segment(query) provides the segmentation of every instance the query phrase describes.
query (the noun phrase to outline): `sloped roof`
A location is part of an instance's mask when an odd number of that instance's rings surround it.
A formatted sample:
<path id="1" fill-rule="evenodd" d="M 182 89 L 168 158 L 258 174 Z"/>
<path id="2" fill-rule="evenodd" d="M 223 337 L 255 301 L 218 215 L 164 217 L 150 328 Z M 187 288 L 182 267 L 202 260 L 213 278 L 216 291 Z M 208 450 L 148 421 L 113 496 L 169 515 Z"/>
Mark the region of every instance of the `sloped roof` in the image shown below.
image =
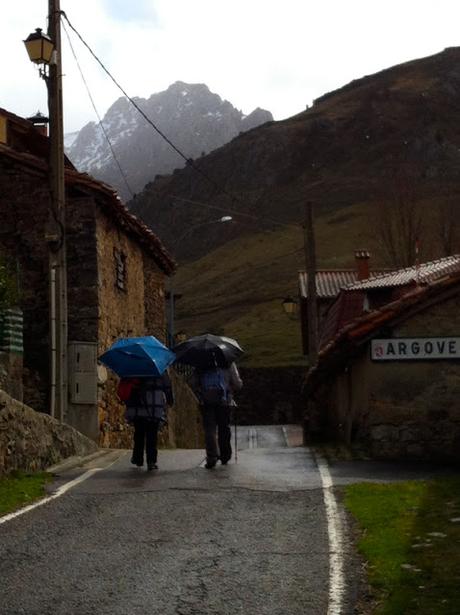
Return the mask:
<path id="1" fill-rule="evenodd" d="M 316 275 L 316 291 L 318 299 L 332 299 L 338 296 L 341 289 L 354 284 L 358 282 L 358 273 L 356 269 L 345 269 L 341 270 L 317 270 Z M 304 271 L 299 271 L 299 289 L 300 297 L 307 298 L 308 294 L 308 274 Z M 375 270 L 370 272 L 370 277 L 378 276 L 382 274 L 382 270 Z"/>
<path id="2" fill-rule="evenodd" d="M 318 298 L 333 298 L 337 296 L 341 288 L 346 285 L 351 284 L 357 281 L 358 275 L 356 270 L 317 270 L 316 275 L 316 292 Z M 305 299 L 308 295 L 308 274 L 304 271 L 299 271 L 299 286 L 300 296 Z"/>
<path id="3" fill-rule="evenodd" d="M 342 327 L 335 337 L 328 342 L 318 353 L 318 362 L 309 372 L 309 379 L 314 378 L 317 373 L 325 369 L 336 360 L 344 359 L 350 356 L 352 350 L 368 340 L 384 325 L 388 325 L 393 321 L 410 316 L 415 309 L 423 309 L 423 305 L 444 300 L 448 291 L 460 292 L 460 270 L 427 281 L 424 285 L 412 286 L 397 299 L 377 309 L 352 320 Z"/>
<path id="4" fill-rule="evenodd" d="M 319 344 L 320 348 L 326 344 L 330 340 L 334 338 L 337 333 L 349 322 L 358 316 L 363 314 L 364 308 L 364 299 L 365 295 L 364 291 L 357 291 L 353 292 L 343 292 L 339 294 L 328 310 L 320 331 Z"/>
<path id="5" fill-rule="evenodd" d="M 85 173 L 80 173 L 69 163 L 65 168 L 65 180 L 66 186 L 74 186 L 93 194 L 97 199 L 97 203 L 109 218 L 142 246 L 153 258 L 164 273 L 168 275 L 172 274 L 176 268 L 176 263 L 156 234 L 139 219 L 131 213 L 121 201 L 114 189 Z M 0 144 L 0 156 L 6 157 L 26 168 L 33 169 L 44 174 L 48 173 L 48 160 L 41 156 L 41 147 L 38 151 L 39 155 L 13 149 L 7 145 Z M 0 113 L 5 116 L 19 126 L 31 129 L 38 143 L 42 144 L 43 139 L 47 142 L 48 138 L 41 135 L 34 129 L 32 124 L 26 120 L 0 109 Z"/>
<path id="6" fill-rule="evenodd" d="M 342 288 L 336 299 L 328 310 L 320 331 L 320 347 L 325 345 L 337 336 L 342 328 L 348 323 L 367 312 L 378 309 L 385 305 L 398 299 L 407 292 L 408 287 L 413 287 L 417 286 L 416 276 L 417 272 L 416 266 L 384 273 L 374 277 L 360 281 Z M 418 268 L 418 284 L 422 285 L 455 271 L 460 271 L 460 257 L 456 255 L 421 264 Z"/>
<path id="7" fill-rule="evenodd" d="M 363 290 L 377 288 L 403 286 L 415 283 L 423 284 L 440 277 L 445 274 L 460 271 L 460 255 L 453 255 L 433 261 L 420 264 L 419 266 L 413 266 L 387 273 L 384 273 L 365 280 L 362 280 L 348 286 L 346 290 Z"/>

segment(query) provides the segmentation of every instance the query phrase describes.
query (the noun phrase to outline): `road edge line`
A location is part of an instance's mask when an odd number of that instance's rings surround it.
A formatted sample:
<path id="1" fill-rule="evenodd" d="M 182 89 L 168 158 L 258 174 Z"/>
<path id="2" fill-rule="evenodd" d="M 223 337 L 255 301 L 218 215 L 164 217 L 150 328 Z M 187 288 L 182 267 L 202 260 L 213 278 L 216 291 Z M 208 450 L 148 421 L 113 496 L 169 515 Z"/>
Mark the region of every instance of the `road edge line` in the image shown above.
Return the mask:
<path id="1" fill-rule="evenodd" d="M 333 489 L 333 483 L 327 462 L 319 457 L 315 455 L 315 460 L 319 471 L 322 484 L 323 496 L 326 512 L 328 537 L 329 541 L 329 576 L 328 615 L 340 615 L 342 612 L 343 600 L 345 589 L 343 552 L 343 544 L 344 546 L 342 516 Z"/>
<path id="2" fill-rule="evenodd" d="M 286 446 L 286 447 L 290 448 L 289 440 L 288 438 L 286 426 L 282 426 L 282 430 Z"/>
<path id="3" fill-rule="evenodd" d="M 86 480 L 99 471 L 107 468 L 95 468 L 87 471 L 78 477 L 66 483 L 57 489 L 57 491 L 51 495 L 43 498 L 29 505 L 0 517 L 0 525 L 22 515 L 59 497 L 78 484 Z"/>

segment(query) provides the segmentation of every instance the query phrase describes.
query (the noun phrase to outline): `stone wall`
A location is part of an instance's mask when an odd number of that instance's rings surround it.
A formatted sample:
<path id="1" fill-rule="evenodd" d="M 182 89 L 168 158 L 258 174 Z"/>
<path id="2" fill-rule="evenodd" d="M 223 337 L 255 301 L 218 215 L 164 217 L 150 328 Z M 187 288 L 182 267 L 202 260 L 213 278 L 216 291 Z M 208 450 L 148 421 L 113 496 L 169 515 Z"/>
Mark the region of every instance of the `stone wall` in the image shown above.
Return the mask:
<path id="1" fill-rule="evenodd" d="M 66 205 L 66 233 L 67 267 L 68 315 L 68 340 L 96 342 L 98 337 L 99 320 L 100 316 L 98 306 L 99 281 L 98 276 L 98 261 L 96 247 L 96 231 L 95 204 L 91 197 L 82 197 L 77 195 L 71 190 L 68 194 Z"/>
<path id="2" fill-rule="evenodd" d="M 164 293 L 164 274 L 158 267 L 152 258 L 142 250 L 138 244 L 119 231 L 110 220 L 101 215 L 97 220 L 97 242 L 99 281 L 99 355 L 103 352 L 118 338 L 151 334 L 160 339 L 164 339 L 165 323 Z M 108 381 L 100 390 L 99 408 L 100 438 L 101 446 L 131 446 L 131 431 L 126 425 L 124 418 L 124 408 L 118 401 L 116 390 L 118 379 L 109 373 Z M 126 289 L 122 290 L 116 286 L 114 250 L 120 251 L 125 256 L 126 274 Z"/>
<path id="3" fill-rule="evenodd" d="M 163 340 L 165 331 L 164 275 L 150 255 L 116 225 L 92 195 L 84 195 L 78 188 L 70 187 L 67 192 L 66 221 L 68 280 L 68 341 L 97 343 L 97 357 L 118 338 L 151 334 Z M 50 200 L 45 173 L 0 158 L 0 244 L 6 255 L 18 260 L 21 272 L 21 304 L 24 314 L 24 402 L 37 411 L 49 412 L 49 256 L 46 238 Z M 124 410 L 116 396 L 117 379 L 110 373 L 107 382 L 98 382 L 98 399 L 92 404 L 69 403 L 67 420 L 104 446 L 122 447 L 131 445 L 131 434 L 124 421 Z M 195 426 L 191 424 L 186 410 L 179 404 L 172 414 L 168 444 L 191 442 L 193 447 L 198 438 Z M 116 286 L 116 271 L 115 250 L 124 254 L 126 267 L 126 285 L 124 290 Z M 178 396 L 187 400 L 183 405 L 188 408 L 191 402 L 185 393 Z M 97 377 L 95 368 L 90 376 Z M 196 410 L 191 413 L 196 419 Z"/>
<path id="4" fill-rule="evenodd" d="M 23 371 L 23 355 L 18 353 L 2 352 L 0 350 L 0 388 L 16 399 L 22 402 L 23 396 L 23 387 L 22 383 Z"/>
<path id="5" fill-rule="evenodd" d="M 341 441 L 380 459 L 411 459 L 449 461 L 460 461 L 460 364 L 456 361 L 443 360 L 427 361 L 371 362 L 369 343 L 361 351 L 345 370 L 335 373 L 317 394 L 316 414 L 312 417 L 322 423 L 321 432 L 329 438 Z M 457 296 L 430 308 L 391 330 L 392 337 L 458 336 L 460 332 L 460 297 Z M 325 425 L 324 416 L 328 417 Z"/>
<path id="6" fill-rule="evenodd" d="M 110 347 L 118 338 L 145 335 L 145 307 L 143 257 L 141 248 L 118 230 L 115 224 L 102 215 L 97 220 L 98 285 L 99 289 L 98 309 L 99 321 L 98 335 L 99 347 L 98 356 Z M 111 373 L 106 384 L 100 391 L 99 408 L 100 442 L 102 446 L 122 447 L 130 445 L 131 435 L 125 424 L 123 407 L 118 401 L 116 394 L 116 387 L 118 380 Z M 126 258 L 126 286 L 124 291 L 116 286 L 116 268 L 114 250 L 121 251 Z"/>
<path id="7" fill-rule="evenodd" d="M 244 383 L 243 389 L 236 395 L 238 406 L 238 423 L 243 424 L 277 424 L 300 423 L 304 414 L 306 401 L 303 392 L 303 385 L 306 369 L 301 367 L 259 368 L 248 368 L 240 367 L 239 371 Z"/>
<path id="8" fill-rule="evenodd" d="M 149 334 L 153 335 L 162 341 L 166 343 L 166 332 L 167 328 L 166 323 L 165 296 L 165 276 L 158 268 L 151 258 L 144 254 L 143 264 L 144 270 L 144 282 L 145 292 L 144 296 L 145 310 L 145 331 Z"/>
<path id="9" fill-rule="evenodd" d="M 87 455 L 97 450 L 97 445 L 93 442 L 68 425 L 61 424 L 50 416 L 37 412 L 10 397 L 4 391 L 0 390 L 0 475 L 16 470 L 35 471 L 42 470 L 70 456 L 77 455 Z"/>
<path id="10" fill-rule="evenodd" d="M 0 244 L 4 253 L 18 262 L 20 273 L 21 306 L 23 310 L 24 322 L 24 402 L 39 410 L 48 411 L 48 384 L 49 380 L 48 351 L 49 321 L 48 251 L 45 235 L 50 200 L 48 187 L 43 175 L 31 169 L 27 172 L 5 158 L 0 158 Z"/>

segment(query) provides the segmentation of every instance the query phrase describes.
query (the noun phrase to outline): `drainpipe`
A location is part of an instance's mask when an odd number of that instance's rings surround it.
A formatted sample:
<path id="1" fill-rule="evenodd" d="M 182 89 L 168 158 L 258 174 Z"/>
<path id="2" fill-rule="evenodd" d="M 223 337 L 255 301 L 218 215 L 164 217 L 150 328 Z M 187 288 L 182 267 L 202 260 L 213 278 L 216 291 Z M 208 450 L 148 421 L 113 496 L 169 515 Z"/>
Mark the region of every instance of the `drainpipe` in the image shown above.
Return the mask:
<path id="1" fill-rule="evenodd" d="M 56 344 L 56 329 L 57 325 L 56 318 L 56 266 L 52 259 L 50 259 L 50 345 L 51 349 L 50 364 L 50 415 L 54 418 L 56 414 L 56 355 L 57 351 Z"/>
<path id="2" fill-rule="evenodd" d="M 170 278 L 169 289 L 170 296 L 169 297 L 169 306 L 170 310 L 169 317 L 169 345 L 171 349 L 174 345 L 174 336 L 175 330 L 174 332 L 175 326 L 174 320 L 175 314 L 175 308 L 174 285 L 174 274 L 172 274 Z"/>

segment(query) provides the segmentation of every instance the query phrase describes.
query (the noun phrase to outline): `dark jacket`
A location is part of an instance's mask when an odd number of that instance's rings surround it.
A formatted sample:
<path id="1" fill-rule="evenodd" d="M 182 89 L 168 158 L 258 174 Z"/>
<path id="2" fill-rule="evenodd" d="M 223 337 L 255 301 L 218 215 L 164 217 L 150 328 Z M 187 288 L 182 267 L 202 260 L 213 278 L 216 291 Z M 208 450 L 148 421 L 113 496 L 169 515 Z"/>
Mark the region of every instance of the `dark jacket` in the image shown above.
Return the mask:
<path id="1" fill-rule="evenodd" d="M 129 397 L 126 401 L 126 411 L 125 416 L 127 420 L 131 421 L 137 418 L 144 418 L 161 421 L 166 419 L 166 407 L 174 405 L 174 398 L 171 381 L 167 371 L 162 376 L 154 377 L 136 378 L 130 393 Z"/>
<path id="2" fill-rule="evenodd" d="M 197 370 L 194 375 L 192 383 L 192 387 L 194 391 L 201 403 L 206 403 L 205 397 L 205 393 L 203 389 L 203 377 L 207 371 L 217 372 L 221 372 L 223 378 L 225 391 L 225 398 L 220 401 L 219 405 L 237 406 L 234 397 L 234 393 L 242 389 L 243 383 L 236 365 L 233 361 L 228 368 L 218 367 L 214 369 L 201 371 Z"/>

